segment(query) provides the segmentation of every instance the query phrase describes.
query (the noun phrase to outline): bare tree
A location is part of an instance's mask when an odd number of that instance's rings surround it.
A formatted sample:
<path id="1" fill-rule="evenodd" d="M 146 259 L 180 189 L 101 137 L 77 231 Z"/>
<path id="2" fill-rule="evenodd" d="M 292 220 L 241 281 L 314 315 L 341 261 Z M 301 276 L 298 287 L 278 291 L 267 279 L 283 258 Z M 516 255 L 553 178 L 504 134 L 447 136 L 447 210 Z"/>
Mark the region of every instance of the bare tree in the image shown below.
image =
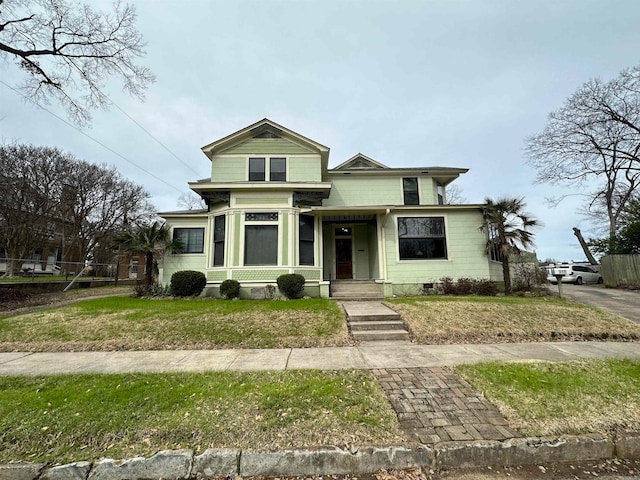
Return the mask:
<path id="1" fill-rule="evenodd" d="M 463 194 L 462 189 L 457 185 L 451 185 L 446 188 L 446 203 L 450 205 L 464 204 L 468 202 L 467 198 Z"/>
<path id="2" fill-rule="evenodd" d="M 198 195 L 191 191 L 187 193 L 182 193 L 178 198 L 177 205 L 188 210 L 194 210 L 203 209 L 207 207 L 203 199 Z"/>
<path id="3" fill-rule="evenodd" d="M 590 219 L 607 225 L 610 239 L 614 237 L 619 219 L 628 201 L 640 187 L 640 68 L 623 71 L 618 77 L 608 82 L 597 79 L 589 80 L 567 99 L 562 107 L 550 114 L 544 131 L 527 139 L 527 154 L 532 165 L 538 169 L 537 181 L 571 187 L 587 198 L 586 212 Z M 591 191 L 585 192 L 586 185 L 595 180 L 597 187 Z"/>
<path id="4" fill-rule="evenodd" d="M 59 179 L 68 169 L 70 161 L 69 156 L 54 148 L 45 148 L 28 145 L 9 145 L 0 147 L 0 183 L 2 190 L 0 197 L 0 244 L 5 250 L 7 258 L 7 269 L 5 273 L 7 277 L 15 276 L 21 269 L 23 260 L 55 234 L 56 210 L 61 193 Z"/>
<path id="5" fill-rule="evenodd" d="M 9 259 L 6 276 L 13 276 L 19 272 L 21 265 L 20 259 L 26 258 L 37 248 L 42 247 L 57 234 L 62 238 L 62 258 L 68 262 L 72 255 L 83 261 L 95 256 L 97 246 L 102 253 L 112 245 L 117 234 L 126 226 L 151 221 L 154 215 L 152 206 L 147 201 L 149 194 L 141 187 L 125 179 L 113 168 L 88 163 L 56 149 L 26 145 L 9 145 L 0 147 L 0 183 L 2 190 L 0 197 L 0 247 L 4 248 Z"/>
<path id="6" fill-rule="evenodd" d="M 144 43 L 140 34 L 135 27 L 136 12 L 133 6 L 116 2 L 111 13 L 96 11 L 86 4 L 79 5 L 68 0 L 0 0 L 0 56 L 14 58 L 26 75 L 25 81 L 20 87 L 28 98 L 47 103 L 52 99 L 57 100 L 67 111 L 70 118 L 81 125 L 91 120 L 90 110 L 109 106 L 109 99 L 101 90 L 107 80 L 113 77 L 123 83 L 123 88 L 132 95 L 142 98 L 144 89 L 155 79 L 150 70 L 135 63 L 136 58 L 144 54 Z"/>
<path id="7" fill-rule="evenodd" d="M 84 260 L 94 256 L 94 250 L 98 244 L 109 243 L 109 238 L 113 238 L 126 226 L 149 220 L 153 215 L 153 208 L 148 202 L 149 195 L 144 188 L 125 179 L 112 167 L 97 165 L 74 159 L 71 170 L 63 180 L 64 184 L 62 188 L 63 198 L 59 208 L 61 218 L 65 218 L 67 253 L 75 252 Z"/>

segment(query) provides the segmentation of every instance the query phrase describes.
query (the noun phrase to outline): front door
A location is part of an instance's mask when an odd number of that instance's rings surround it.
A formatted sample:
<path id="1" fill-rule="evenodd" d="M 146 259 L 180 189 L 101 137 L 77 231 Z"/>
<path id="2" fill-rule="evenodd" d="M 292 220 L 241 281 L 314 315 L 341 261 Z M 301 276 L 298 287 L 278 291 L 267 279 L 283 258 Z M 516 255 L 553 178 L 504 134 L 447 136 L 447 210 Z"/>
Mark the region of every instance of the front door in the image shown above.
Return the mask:
<path id="1" fill-rule="evenodd" d="M 352 247 L 352 238 L 336 238 L 335 241 L 336 269 L 336 279 L 353 279 Z"/>

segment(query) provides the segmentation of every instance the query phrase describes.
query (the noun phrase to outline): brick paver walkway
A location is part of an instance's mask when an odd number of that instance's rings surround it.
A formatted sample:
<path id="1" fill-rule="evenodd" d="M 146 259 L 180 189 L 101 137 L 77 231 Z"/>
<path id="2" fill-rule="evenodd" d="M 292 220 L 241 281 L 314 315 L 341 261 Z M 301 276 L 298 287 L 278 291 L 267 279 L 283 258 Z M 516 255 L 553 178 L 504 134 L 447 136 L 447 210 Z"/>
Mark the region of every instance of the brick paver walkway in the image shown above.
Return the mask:
<path id="1" fill-rule="evenodd" d="M 433 367 L 431 368 L 391 368 L 374 370 L 373 373 L 382 386 L 398 416 L 401 425 L 411 438 L 425 444 L 434 444 L 442 441 L 475 440 L 501 440 L 521 436 L 517 431 L 509 427 L 507 422 L 497 409 L 469 384 L 454 373 L 449 367 Z"/>

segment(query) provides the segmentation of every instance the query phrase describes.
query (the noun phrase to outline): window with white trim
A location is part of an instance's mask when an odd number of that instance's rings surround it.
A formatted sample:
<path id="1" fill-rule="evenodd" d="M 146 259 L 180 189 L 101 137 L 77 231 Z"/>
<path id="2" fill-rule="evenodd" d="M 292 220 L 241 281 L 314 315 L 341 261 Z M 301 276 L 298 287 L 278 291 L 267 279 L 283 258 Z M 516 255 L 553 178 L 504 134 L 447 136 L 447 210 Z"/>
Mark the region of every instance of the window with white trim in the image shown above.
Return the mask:
<path id="1" fill-rule="evenodd" d="M 180 253 L 204 253 L 204 228 L 174 228 L 173 233 L 173 238 L 174 242 L 179 242 L 181 245 Z"/>
<path id="2" fill-rule="evenodd" d="M 250 266 L 273 265 L 278 265 L 278 213 L 266 212 L 245 213 L 244 265 Z"/>
<path id="3" fill-rule="evenodd" d="M 287 163 L 285 157 L 249 157 L 248 174 L 248 181 L 271 181 L 286 182 L 286 177 Z"/>
<path id="4" fill-rule="evenodd" d="M 309 215 L 299 215 L 299 265 L 314 266 L 314 217 Z"/>
<path id="5" fill-rule="evenodd" d="M 419 205 L 418 181 L 418 177 L 408 177 L 402 178 L 403 188 L 403 195 L 404 205 Z"/>
<path id="6" fill-rule="evenodd" d="M 398 220 L 398 234 L 399 256 L 400 260 L 433 259 L 447 259 L 447 252 L 444 217 L 400 217 Z"/>
<path id="7" fill-rule="evenodd" d="M 224 266 L 225 235 L 226 231 L 226 216 L 223 214 L 214 217 L 213 240 L 213 266 Z"/>

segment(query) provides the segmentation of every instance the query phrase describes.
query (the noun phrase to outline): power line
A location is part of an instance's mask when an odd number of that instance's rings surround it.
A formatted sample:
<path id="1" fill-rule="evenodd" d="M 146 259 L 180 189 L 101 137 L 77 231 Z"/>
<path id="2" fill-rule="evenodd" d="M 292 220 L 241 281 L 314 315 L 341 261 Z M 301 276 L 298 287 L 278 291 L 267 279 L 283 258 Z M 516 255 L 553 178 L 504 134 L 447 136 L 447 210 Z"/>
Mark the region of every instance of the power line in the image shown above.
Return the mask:
<path id="1" fill-rule="evenodd" d="M 163 143 L 147 130 L 137 121 L 126 112 L 107 95 L 103 92 L 95 85 L 92 86 L 97 91 L 119 110 L 136 125 L 175 158 L 195 174 L 199 176 L 200 174 L 188 164 L 180 158 L 172 151 L 167 147 Z M 77 65 L 73 59 L 63 56 L 62 59 L 75 68 L 81 76 L 85 76 L 83 70 Z M 28 41 L 31 39 L 23 32 L 17 32 Z M 31 99 L 29 99 L 42 108 L 43 108 Z M 7 83 L 2 82 L 7 86 Z M 18 93 L 22 95 L 19 91 Z"/>
<path id="2" fill-rule="evenodd" d="M 152 177 L 164 184 L 180 193 L 185 193 L 173 185 L 169 183 L 142 167 L 105 144 L 85 132 L 48 109 L 44 107 L 34 100 L 25 95 L 21 92 L 8 84 L 2 80 L 0 80 L 1 83 L 16 93 L 59 120 L 101 146 L 115 155 Z"/>
<path id="3" fill-rule="evenodd" d="M 130 120 L 157 143 L 176 159 L 195 174 L 199 176 L 200 174 L 187 163 L 180 158 L 171 150 L 166 146 L 156 137 L 152 134 L 130 115 L 117 104 L 112 99 L 96 86 L 92 86 L 96 90 Z M 80 74 L 84 76 L 84 73 L 80 67 L 71 58 L 63 57 L 65 61 L 72 65 Z"/>
<path id="4" fill-rule="evenodd" d="M 167 147 L 158 139 L 152 134 L 148 131 L 139 123 L 125 111 L 121 108 L 111 99 L 107 97 L 111 103 L 142 130 L 161 146 L 170 154 L 190 170 L 196 175 L 200 176 L 200 173 L 198 172 L 187 163 L 180 158 L 172 151 Z"/>

